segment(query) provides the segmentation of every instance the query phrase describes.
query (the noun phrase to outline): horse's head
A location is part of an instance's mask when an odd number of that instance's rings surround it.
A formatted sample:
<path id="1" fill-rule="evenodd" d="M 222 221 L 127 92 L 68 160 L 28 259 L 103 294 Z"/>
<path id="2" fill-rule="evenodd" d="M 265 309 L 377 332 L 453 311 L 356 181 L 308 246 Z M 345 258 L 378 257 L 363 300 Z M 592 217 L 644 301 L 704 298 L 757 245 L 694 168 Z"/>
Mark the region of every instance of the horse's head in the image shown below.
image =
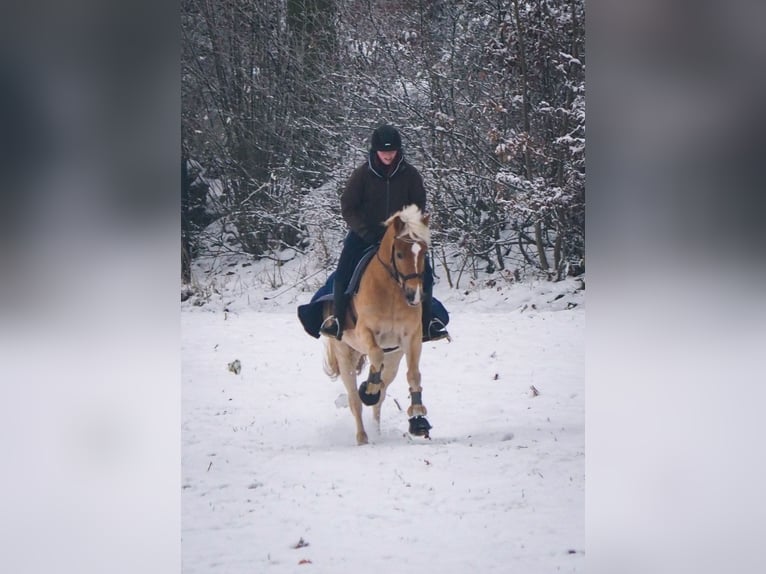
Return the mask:
<path id="1" fill-rule="evenodd" d="M 386 234 L 391 241 L 389 271 L 394 279 L 399 283 L 403 290 L 407 304 L 415 307 L 421 303 L 423 291 L 422 282 L 425 263 L 425 257 L 430 241 L 430 232 L 428 227 L 429 215 L 423 215 L 417 206 L 410 205 L 395 214 L 385 222 L 388 228 Z"/>

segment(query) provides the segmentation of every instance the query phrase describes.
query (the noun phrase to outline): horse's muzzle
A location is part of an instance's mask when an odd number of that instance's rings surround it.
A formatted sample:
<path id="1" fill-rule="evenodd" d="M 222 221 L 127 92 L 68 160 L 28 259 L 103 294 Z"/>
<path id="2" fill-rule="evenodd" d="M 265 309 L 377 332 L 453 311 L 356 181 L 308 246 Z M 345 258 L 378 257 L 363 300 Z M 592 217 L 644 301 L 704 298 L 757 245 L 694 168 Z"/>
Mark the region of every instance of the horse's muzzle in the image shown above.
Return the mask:
<path id="1" fill-rule="evenodd" d="M 422 299 L 421 294 L 421 289 L 419 285 L 417 288 L 405 288 L 405 296 L 407 304 L 412 307 L 416 306 L 420 304 Z"/>

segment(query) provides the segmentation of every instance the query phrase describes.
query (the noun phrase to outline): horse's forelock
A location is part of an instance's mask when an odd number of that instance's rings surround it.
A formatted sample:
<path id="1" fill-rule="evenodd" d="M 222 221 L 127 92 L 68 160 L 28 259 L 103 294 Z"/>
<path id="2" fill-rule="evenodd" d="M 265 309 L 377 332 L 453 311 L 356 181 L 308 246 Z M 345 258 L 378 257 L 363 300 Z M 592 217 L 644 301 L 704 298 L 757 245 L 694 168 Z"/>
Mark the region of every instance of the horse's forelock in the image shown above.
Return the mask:
<path id="1" fill-rule="evenodd" d="M 430 245 L 430 231 L 427 225 L 423 220 L 423 215 L 417 205 L 412 204 L 391 216 L 385 223 L 389 225 L 397 216 L 404 225 L 399 237 L 407 235 L 412 239 L 416 241 L 423 241 Z"/>

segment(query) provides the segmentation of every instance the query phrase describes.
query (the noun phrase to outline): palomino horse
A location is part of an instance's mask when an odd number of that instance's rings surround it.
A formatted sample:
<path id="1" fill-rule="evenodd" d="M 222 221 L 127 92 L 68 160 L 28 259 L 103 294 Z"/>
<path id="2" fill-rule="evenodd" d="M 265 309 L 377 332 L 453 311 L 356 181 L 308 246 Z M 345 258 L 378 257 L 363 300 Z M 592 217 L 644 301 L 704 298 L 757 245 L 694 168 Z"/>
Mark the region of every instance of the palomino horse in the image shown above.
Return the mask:
<path id="1" fill-rule="evenodd" d="M 411 404 L 407 411 L 409 418 L 409 433 L 428 438 L 431 426 L 425 417 L 427 411 L 422 402 L 421 374 L 419 368 L 422 343 L 421 304 L 423 293 L 422 283 L 425 257 L 429 242 L 428 215 L 423 216 L 417 206 L 411 204 L 385 221 L 387 228 L 376 254 L 362 275 L 358 292 L 353 296 L 348 315 L 343 319 L 345 327 L 341 341 L 331 337 L 326 340 L 325 372 L 333 379 L 340 375 L 347 390 L 350 408 L 355 420 L 357 444 L 365 444 L 369 441 L 362 422 L 362 403 L 373 407 L 373 415 L 378 431 L 380 427 L 380 410 L 389 384 L 395 379 L 403 355 L 407 360 L 407 380 L 409 385 Z M 361 373 L 366 357 L 370 360 L 369 375 L 357 391 L 357 375 Z M 329 315 L 331 306 L 328 302 L 323 313 Z"/>

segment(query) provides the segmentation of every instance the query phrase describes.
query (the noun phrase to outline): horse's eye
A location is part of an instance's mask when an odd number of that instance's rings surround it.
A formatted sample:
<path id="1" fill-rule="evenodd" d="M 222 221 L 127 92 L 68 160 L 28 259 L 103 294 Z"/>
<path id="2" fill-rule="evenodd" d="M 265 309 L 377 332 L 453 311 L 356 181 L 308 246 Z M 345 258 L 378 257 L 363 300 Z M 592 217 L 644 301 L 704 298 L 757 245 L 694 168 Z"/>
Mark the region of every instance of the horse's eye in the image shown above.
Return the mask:
<path id="1" fill-rule="evenodd" d="M 397 252 L 396 255 L 397 259 L 403 259 L 403 254 L 401 252 Z"/>

